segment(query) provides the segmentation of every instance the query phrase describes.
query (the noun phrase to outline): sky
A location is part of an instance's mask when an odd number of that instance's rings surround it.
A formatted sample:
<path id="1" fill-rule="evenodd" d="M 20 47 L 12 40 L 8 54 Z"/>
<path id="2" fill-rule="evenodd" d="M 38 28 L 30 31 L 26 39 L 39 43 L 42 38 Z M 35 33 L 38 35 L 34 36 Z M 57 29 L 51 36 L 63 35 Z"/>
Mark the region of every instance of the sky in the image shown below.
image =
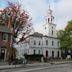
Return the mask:
<path id="1" fill-rule="evenodd" d="M 57 30 L 64 29 L 67 24 L 68 21 L 72 19 L 72 7 L 71 9 L 72 5 L 72 0 L 0 0 L 0 9 L 2 9 L 6 7 L 8 3 L 7 2 L 7 1 L 16 2 L 20 3 L 21 4 L 21 8 L 24 9 L 29 13 L 30 17 L 32 17 L 32 23 L 35 30 L 36 31 L 40 32 L 41 31 L 41 27 L 44 23 L 45 25 L 45 17 L 47 14 L 48 9 L 49 5 L 50 2 L 50 7 L 53 11 L 53 14 L 55 19 L 54 23 L 58 26 L 56 26 Z"/>

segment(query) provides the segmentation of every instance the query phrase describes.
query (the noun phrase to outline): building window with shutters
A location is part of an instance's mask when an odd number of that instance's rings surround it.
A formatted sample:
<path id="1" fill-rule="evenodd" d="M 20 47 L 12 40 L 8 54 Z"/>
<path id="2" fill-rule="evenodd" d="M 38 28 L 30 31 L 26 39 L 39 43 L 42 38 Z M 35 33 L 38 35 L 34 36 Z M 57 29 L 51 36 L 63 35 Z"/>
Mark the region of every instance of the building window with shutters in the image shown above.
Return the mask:
<path id="1" fill-rule="evenodd" d="M 2 33 L 2 40 L 8 40 L 8 34 L 4 33 Z"/>

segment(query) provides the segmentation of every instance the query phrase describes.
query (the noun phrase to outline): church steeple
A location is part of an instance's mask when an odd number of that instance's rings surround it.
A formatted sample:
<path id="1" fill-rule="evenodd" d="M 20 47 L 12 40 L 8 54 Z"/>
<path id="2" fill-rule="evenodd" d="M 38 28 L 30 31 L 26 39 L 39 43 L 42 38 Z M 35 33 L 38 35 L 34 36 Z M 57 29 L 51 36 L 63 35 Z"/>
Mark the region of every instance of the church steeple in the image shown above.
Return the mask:
<path id="1" fill-rule="evenodd" d="M 52 11 L 50 7 L 50 3 L 49 6 L 47 14 L 47 23 L 53 23 L 54 17 L 52 13 Z"/>
<path id="2" fill-rule="evenodd" d="M 45 20 L 46 20 L 46 24 L 42 26 L 44 26 L 44 35 L 46 35 L 52 37 L 57 37 L 56 30 L 56 24 L 54 24 L 54 19 L 53 12 L 50 6 L 50 3 L 47 11 L 47 14 Z"/>

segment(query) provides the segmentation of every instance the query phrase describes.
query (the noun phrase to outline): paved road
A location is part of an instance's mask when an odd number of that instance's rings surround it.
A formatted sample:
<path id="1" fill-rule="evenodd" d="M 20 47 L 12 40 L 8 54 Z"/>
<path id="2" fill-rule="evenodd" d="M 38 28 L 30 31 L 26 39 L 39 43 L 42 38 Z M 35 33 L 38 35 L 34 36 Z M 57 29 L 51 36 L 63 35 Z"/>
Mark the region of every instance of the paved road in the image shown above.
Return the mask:
<path id="1" fill-rule="evenodd" d="M 29 67 L 25 66 L 21 68 L 9 69 L 4 70 L 0 70 L 0 72 L 72 72 L 72 64 L 70 62 L 69 64 L 65 64 L 53 65 L 44 65 L 38 66 L 40 65 L 35 66 L 31 66 Z"/>
<path id="2" fill-rule="evenodd" d="M 72 66 L 67 64 L 68 65 L 64 65 L 56 66 L 55 68 L 55 66 L 43 69 L 32 71 L 29 72 L 72 72 Z"/>

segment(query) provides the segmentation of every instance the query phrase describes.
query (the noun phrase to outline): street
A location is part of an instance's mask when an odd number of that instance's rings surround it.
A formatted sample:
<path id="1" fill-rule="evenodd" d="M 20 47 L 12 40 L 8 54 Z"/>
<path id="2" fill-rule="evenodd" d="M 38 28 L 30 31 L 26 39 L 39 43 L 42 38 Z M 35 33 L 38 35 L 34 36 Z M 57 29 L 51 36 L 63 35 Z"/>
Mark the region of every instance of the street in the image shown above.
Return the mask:
<path id="1" fill-rule="evenodd" d="M 53 65 L 55 64 L 51 65 L 53 64 L 49 65 L 42 65 L 40 66 L 41 65 L 33 66 L 24 66 L 20 68 L 9 69 L 1 70 L 0 71 L 1 72 L 72 72 L 72 67 L 71 63 L 67 63 L 69 64 L 65 64 Z"/>

